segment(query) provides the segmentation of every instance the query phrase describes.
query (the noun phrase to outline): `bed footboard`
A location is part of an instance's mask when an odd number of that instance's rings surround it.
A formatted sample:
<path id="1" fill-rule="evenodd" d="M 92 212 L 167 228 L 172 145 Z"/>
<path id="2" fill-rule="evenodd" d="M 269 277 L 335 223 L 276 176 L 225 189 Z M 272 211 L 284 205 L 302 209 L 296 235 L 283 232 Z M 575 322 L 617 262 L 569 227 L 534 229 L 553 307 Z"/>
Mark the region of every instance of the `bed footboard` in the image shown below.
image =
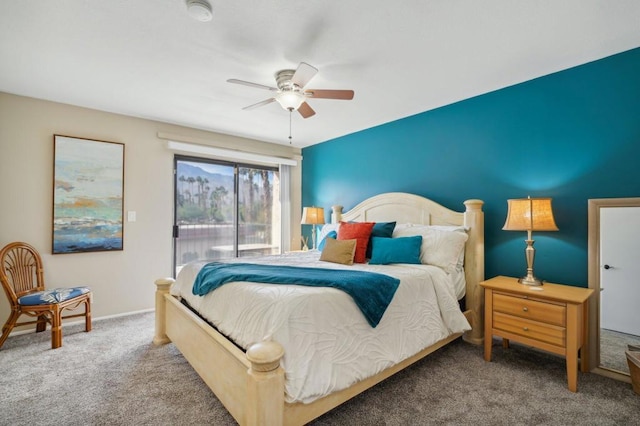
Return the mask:
<path id="1" fill-rule="evenodd" d="M 282 425 L 284 420 L 284 370 L 279 365 L 285 350 L 277 342 L 265 341 L 254 344 L 248 349 L 246 354 L 211 326 L 169 294 L 169 289 L 173 281 L 170 277 L 156 280 L 156 328 L 153 343 L 158 344 L 173 342 L 194 369 L 240 425 Z"/>

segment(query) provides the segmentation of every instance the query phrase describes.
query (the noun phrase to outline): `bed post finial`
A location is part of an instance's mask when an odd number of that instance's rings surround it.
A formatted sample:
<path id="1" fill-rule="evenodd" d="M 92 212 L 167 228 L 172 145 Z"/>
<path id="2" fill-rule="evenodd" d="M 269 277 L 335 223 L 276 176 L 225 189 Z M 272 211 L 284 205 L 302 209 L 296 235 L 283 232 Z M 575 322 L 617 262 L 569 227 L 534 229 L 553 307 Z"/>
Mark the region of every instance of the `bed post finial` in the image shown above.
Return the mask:
<path id="1" fill-rule="evenodd" d="M 174 278 L 162 278 L 155 281 L 156 288 L 155 303 L 156 307 L 155 324 L 155 334 L 152 342 L 156 345 L 162 345 L 170 342 L 170 340 L 166 334 L 166 314 L 165 295 L 169 294 L 169 290 L 174 281 Z"/>
<path id="2" fill-rule="evenodd" d="M 277 369 L 280 364 L 280 360 L 284 354 L 284 349 L 279 343 L 266 339 L 262 341 L 254 344 L 249 347 L 246 353 L 247 358 L 251 363 L 251 367 L 253 371 L 262 372 L 269 372 Z"/>
<path id="3" fill-rule="evenodd" d="M 279 343 L 267 340 L 250 345 L 245 355 L 252 365 L 248 370 L 247 389 L 246 414 L 245 420 L 247 425 L 282 425 L 284 418 L 284 371 L 280 366 L 280 361 L 284 354 L 284 349 Z"/>
<path id="4" fill-rule="evenodd" d="M 335 224 L 340 222 L 342 219 L 342 214 L 343 206 L 339 205 L 334 205 L 333 207 L 332 205 L 331 223 Z"/>

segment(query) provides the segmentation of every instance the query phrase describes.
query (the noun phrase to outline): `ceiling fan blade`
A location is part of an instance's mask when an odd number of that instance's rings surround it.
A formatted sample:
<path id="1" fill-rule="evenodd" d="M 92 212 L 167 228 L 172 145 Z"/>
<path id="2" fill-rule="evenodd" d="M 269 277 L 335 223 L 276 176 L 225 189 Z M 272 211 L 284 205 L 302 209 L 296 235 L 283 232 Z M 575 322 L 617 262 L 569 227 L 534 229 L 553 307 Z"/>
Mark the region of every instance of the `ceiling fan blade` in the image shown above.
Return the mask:
<path id="1" fill-rule="evenodd" d="M 354 90 L 327 90 L 313 89 L 305 90 L 305 94 L 313 98 L 329 99 L 346 100 L 352 100 L 354 96 Z"/>
<path id="2" fill-rule="evenodd" d="M 303 102 L 298 109 L 298 111 L 302 117 L 306 119 L 314 115 L 315 115 L 315 111 L 310 107 L 308 103 L 304 102 Z"/>
<path id="3" fill-rule="evenodd" d="M 269 99 L 244 107 L 243 110 L 248 110 L 260 107 L 271 103 L 275 101 L 275 98 L 269 98 Z"/>
<path id="4" fill-rule="evenodd" d="M 228 79 L 227 82 L 237 84 L 268 90 L 273 91 L 277 91 L 278 89 L 277 88 L 264 85 L 236 79 Z"/>
<path id="5" fill-rule="evenodd" d="M 301 62 L 295 72 L 292 78 L 291 77 L 291 82 L 298 86 L 302 88 L 315 76 L 318 71 L 316 68 L 304 62 Z"/>

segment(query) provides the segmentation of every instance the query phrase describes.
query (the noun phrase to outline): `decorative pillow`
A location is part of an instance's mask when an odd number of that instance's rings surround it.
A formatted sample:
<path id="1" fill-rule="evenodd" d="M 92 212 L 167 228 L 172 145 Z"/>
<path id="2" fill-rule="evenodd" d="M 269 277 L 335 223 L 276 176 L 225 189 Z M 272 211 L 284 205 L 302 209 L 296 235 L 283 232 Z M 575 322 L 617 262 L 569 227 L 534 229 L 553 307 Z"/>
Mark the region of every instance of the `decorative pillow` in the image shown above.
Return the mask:
<path id="1" fill-rule="evenodd" d="M 395 263 L 420 264 L 420 253 L 422 242 L 422 236 L 418 236 L 394 238 L 372 237 L 372 255 L 369 264 L 386 264 Z"/>
<path id="2" fill-rule="evenodd" d="M 317 241 L 322 242 L 330 232 L 335 231 L 337 234 L 337 231 L 339 227 L 339 223 L 327 223 L 322 226 L 319 232 L 318 236 Z"/>
<path id="3" fill-rule="evenodd" d="M 340 225 L 338 229 L 338 240 L 356 239 L 357 241 L 356 250 L 354 258 L 354 263 L 365 263 L 366 257 L 366 251 L 371 233 L 372 229 L 375 224 L 374 222 L 340 222 Z"/>
<path id="4" fill-rule="evenodd" d="M 423 237 L 420 257 L 421 263 L 438 266 L 450 273 L 456 270 L 459 260 L 464 254 L 464 248 L 468 237 L 467 233 L 455 231 L 448 231 L 425 225 L 415 225 L 411 226 L 395 227 L 393 238 L 420 235 Z"/>
<path id="5" fill-rule="evenodd" d="M 320 260 L 330 262 L 348 265 L 352 265 L 353 264 L 357 241 L 356 239 L 346 240 L 338 240 L 331 238 L 327 238 L 324 240 L 325 244 L 320 257 Z"/>
<path id="6" fill-rule="evenodd" d="M 372 243 L 371 238 L 376 237 L 391 238 L 395 227 L 397 222 L 376 222 L 372 230 L 368 245 L 366 252 L 366 258 L 371 258 L 372 253 L 371 251 L 372 247 Z"/>
<path id="7" fill-rule="evenodd" d="M 335 239 L 337 238 L 337 231 L 331 231 L 326 234 L 326 235 L 320 242 L 318 246 L 318 250 L 321 251 L 324 249 L 326 239 L 330 238 Z"/>

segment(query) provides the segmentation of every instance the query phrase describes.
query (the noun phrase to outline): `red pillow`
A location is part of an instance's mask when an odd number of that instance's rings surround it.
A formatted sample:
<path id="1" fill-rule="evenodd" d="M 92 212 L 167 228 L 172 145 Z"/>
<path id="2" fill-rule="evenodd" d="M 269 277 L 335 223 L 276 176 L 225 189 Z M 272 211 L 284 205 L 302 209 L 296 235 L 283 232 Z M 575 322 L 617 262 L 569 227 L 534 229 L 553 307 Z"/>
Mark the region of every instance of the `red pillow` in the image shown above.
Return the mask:
<path id="1" fill-rule="evenodd" d="M 354 261 L 356 263 L 365 263 L 366 259 L 366 251 L 369 241 L 370 235 L 375 224 L 375 222 L 358 222 L 354 223 L 346 222 L 340 222 L 337 239 L 342 240 L 357 239 Z"/>

